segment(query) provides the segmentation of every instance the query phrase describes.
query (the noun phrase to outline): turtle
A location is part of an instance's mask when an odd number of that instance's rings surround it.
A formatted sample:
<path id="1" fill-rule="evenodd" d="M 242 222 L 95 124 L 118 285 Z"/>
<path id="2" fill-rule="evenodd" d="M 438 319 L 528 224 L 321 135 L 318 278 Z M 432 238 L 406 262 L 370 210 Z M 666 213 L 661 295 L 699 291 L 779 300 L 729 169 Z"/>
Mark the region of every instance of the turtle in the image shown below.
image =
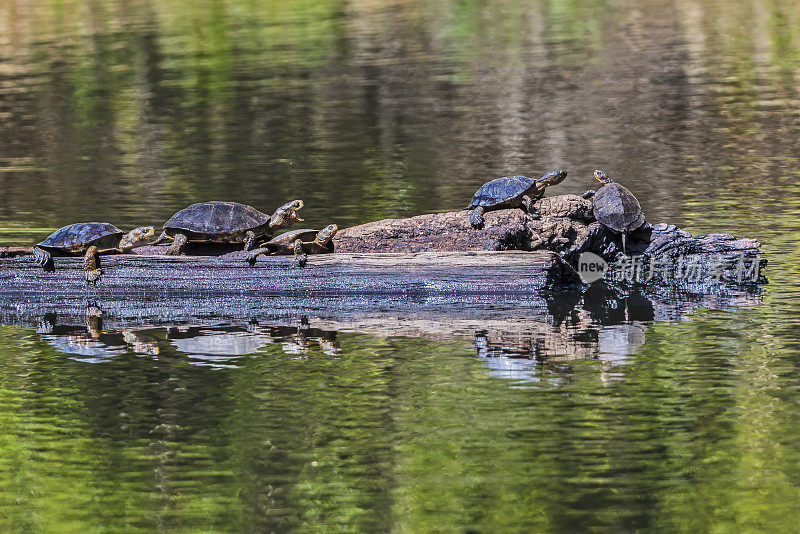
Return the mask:
<path id="1" fill-rule="evenodd" d="M 324 254 L 333 252 L 333 245 L 332 240 L 338 229 L 337 224 L 331 224 L 319 231 L 310 229 L 302 229 L 292 230 L 279 235 L 266 243 L 260 248 L 251 251 L 245 256 L 250 265 L 254 265 L 257 256 L 261 254 L 284 255 L 294 254 L 297 267 L 305 267 L 307 260 L 307 254 Z"/>
<path id="2" fill-rule="evenodd" d="M 615 182 L 604 172 L 600 170 L 594 170 L 594 177 L 603 184 L 596 192 L 591 190 L 583 194 L 583 198 L 591 198 L 593 202 L 593 212 L 596 219 L 601 225 L 615 233 L 621 234 L 623 253 L 626 253 L 626 235 L 645 224 L 645 218 L 640 204 L 634 195 L 625 187 Z"/>
<path id="3" fill-rule="evenodd" d="M 34 246 L 33 254 L 37 265 L 49 270 L 53 268 L 53 255 L 70 256 L 83 255 L 85 278 L 87 282 L 96 283 L 101 273 L 98 255 L 105 253 L 124 253 L 134 248 L 146 245 L 148 241 L 154 234 L 154 226 L 145 226 L 136 228 L 126 234 L 111 223 L 103 222 L 86 222 L 72 224 L 61 228 L 53 233 L 41 242 Z"/>
<path id="4" fill-rule="evenodd" d="M 244 243 L 244 251 L 250 250 L 257 241 L 271 238 L 275 230 L 289 228 L 294 222 L 303 220 L 296 213 L 304 204 L 302 200 L 293 200 L 280 207 L 270 216 L 250 206 L 234 202 L 213 201 L 194 204 L 175 213 L 164 225 L 164 231 L 152 244 L 158 244 L 169 236 L 173 237 L 175 241 L 164 252 L 168 255 L 179 255 L 187 241 L 223 243 Z"/>
<path id="5" fill-rule="evenodd" d="M 541 178 L 535 179 L 522 176 L 507 176 L 487 182 L 476 191 L 470 203 L 465 209 L 472 209 L 469 219 L 473 228 L 478 229 L 483 228 L 484 222 L 483 214 L 488 211 L 510 208 L 524 208 L 527 213 L 534 213 L 533 202 L 543 197 L 546 186 L 559 184 L 567 177 L 567 170 L 556 170 L 544 174 Z"/>

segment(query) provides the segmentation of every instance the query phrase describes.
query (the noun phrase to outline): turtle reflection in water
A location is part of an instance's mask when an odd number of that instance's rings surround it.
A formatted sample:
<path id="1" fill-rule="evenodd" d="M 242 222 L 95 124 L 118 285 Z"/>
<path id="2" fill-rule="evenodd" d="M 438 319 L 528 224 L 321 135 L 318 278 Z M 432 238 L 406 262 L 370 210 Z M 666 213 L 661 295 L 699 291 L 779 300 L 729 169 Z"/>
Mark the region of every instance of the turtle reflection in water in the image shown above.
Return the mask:
<path id="1" fill-rule="evenodd" d="M 66 256 L 84 255 L 84 270 L 86 282 L 96 283 L 102 272 L 99 266 L 99 255 L 107 253 L 124 253 L 138 247 L 146 245 L 148 240 L 154 235 L 154 228 L 150 226 L 136 228 L 126 234 L 121 230 L 112 224 L 103 222 L 89 222 L 85 223 L 77 223 L 63 227 L 56 231 L 34 247 L 34 257 L 37 265 L 49 270 L 53 268 L 53 255 Z"/>
<path id="2" fill-rule="evenodd" d="M 563 170 L 547 172 L 539 180 L 522 176 L 509 176 L 496 179 L 486 183 L 477 190 L 466 209 L 472 209 L 469 219 L 472 227 L 476 229 L 483 229 L 484 221 L 483 214 L 488 211 L 503 209 L 522 208 L 529 214 L 534 214 L 533 203 L 544 196 L 546 187 L 559 184 L 567 177 L 567 171 Z"/>
<path id="3" fill-rule="evenodd" d="M 645 221 L 641 206 L 635 196 L 625 187 L 614 182 L 607 174 L 600 170 L 594 170 L 594 177 L 603 184 L 597 192 L 590 190 L 583 194 L 583 198 L 591 198 L 593 202 L 593 213 L 598 222 L 608 229 L 615 233 L 621 234 L 623 253 L 626 253 L 626 238 L 627 234 L 641 227 Z"/>
<path id="4" fill-rule="evenodd" d="M 157 244 L 172 236 L 174 242 L 165 250 L 167 255 L 180 255 L 187 242 L 214 243 L 243 243 L 245 252 L 251 250 L 258 240 L 269 239 L 276 230 L 288 228 L 295 222 L 304 220 L 296 214 L 305 204 L 300 200 L 294 200 L 283 205 L 269 216 L 250 206 L 234 202 L 211 201 L 192 205 L 175 213 L 164 225 L 164 230 L 157 240 L 151 244 Z"/>
<path id="5" fill-rule="evenodd" d="M 286 354 L 295 354 L 306 353 L 316 346 L 326 354 L 336 354 L 340 352 L 336 339 L 336 333 L 309 327 L 305 319 L 298 327 L 284 326 L 259 326 L 255 320 L 246 328 L 235 326 L 197 327 L 170 327 L 167 331 L 167 338 L 177 349 L 190 357 L 195 364 L 222 367 L 233 365 L 235 359 L 244 356 L 258 354 L 263 347 L 273 343 L 279 343 Z"/>
<path id="6" fill-rule="evenodd" d="M 43 340 L 78 361 L 86 363 L 103 363 L 114 357 L 122 355 L 129 351 L 142 355 L 157 356 L 160 352 L 158 339 L 145 330 L 129 328 L 105 328 L 103 324 L 103 311 L 95 305 L 89 305 L 86 310 L 85 325 L 60 323 L 55 313 L 47 313 L 40 322 L 37 332 Z"/>
<path id="7" fill-rule="evenodd" d="M 299 229 L 286 232 L 265 243 L 263 247 L 253 250 L 247 254 L 246 258 L 250 265 L 255 265 L 256 257 L 262 254 L 281 255 L 295 254 L 295 266 L 303 267 L 307 264 L 307 254 L 324 254 L 333 252 L 333 238 L 338 230 L 338 225 L 331 224 L 319 231 L 308 229 Z"/>
<path id="8" fill-rule="evenodd" d="M 212 327 L 192 326 L 168 327 L 166 337 L 175 348 L 188 356 L 196 365 L 206 365 L 214 367 L 228 367 L 233 360 L 242 356 L 255 354 L 263 347 L 269 344 L 272 340 L 269 336 L 256 332 L 252 332 L 236 326 L 222 326 Z"/>
<path id="9" fill-rule="evenodd" d="M 337 332 L 310 327 L 307 318 L 302 318 L 300 325 L 296 327 L 285 327 L 275 326 L 270 328 L 270 334 L 274 342 L 280 343 L 285 354 L 304 355 L 315 349 L 319 349 L 325 354 L 331 356 L 341 354 L 341 348 L 336 338 Z"/>

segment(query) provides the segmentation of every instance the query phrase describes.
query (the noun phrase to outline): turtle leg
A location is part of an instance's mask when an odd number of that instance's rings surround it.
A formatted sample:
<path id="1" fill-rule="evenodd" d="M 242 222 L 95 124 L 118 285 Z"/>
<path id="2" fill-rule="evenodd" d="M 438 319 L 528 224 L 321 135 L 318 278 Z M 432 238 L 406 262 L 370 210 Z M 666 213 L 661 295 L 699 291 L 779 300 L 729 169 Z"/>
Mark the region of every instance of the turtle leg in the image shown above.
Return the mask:
<path id="1" fill-rule="evenodd" d="M 307 255 L 303 248 L 302 242 L 299 239 L 294 241 L 293 246 L 295 257 L 295 262 L 294 266 L 301 268 L 305 267 L 307 263 Z"/>
<path id="2" fill-rule="evenodd" d="M 596 191 L 594 190 L 588 190 L 585 192 L 581 195 L 580 194 L 581 198 L 588 199 L 592 198 L 596 193 Z"/>
<path id="3" fill-rule="evenodd" d="M 534 205 L 535 201 L 541 197 L 538 197 L 534 200 L 531 196 L 527 195 L 523 195 L 521 198 L 521 203 L 524 208 L 525 212 L 534 217 L 535 218 L 540 218 L 538 211 Z"/>
<path id="4" fill-rule="evenodd" d="M 270 250 L 267 248 L 258 248 L 248 252 L 245 256 L 245 258 L 251 267 L 255 265 L 257 256 L 268 253 Z"/>
<path id="5" fill-rule="evenodd" d="M 34 247 L 33 253 L 35 260 L 36 264 L 41 267 L 46 271 L 50 271 L 54 270 L 53 258 L 51 253 L 48 251 L 38 247 Z"/>
<path id="6" fill-rule="evenodd" d="M 246 237 L 244 247 L 244 251 L 246 252 L 250 250 L 251 250 L 254 245 L 256 237 L 254 232 L 251 230 L 246 232 L 245 237 Z"/>
<path id="7" fill-rule="evenodd" d="M 476 229 L 482 229 L 484 225 L 483 213 L 485 213 L 485 208 L 481 206 L 477 206 L 470 214 L 469 219 L 471 226 Z"/>
<path id="8" fill-rule="evenodd" d="M 99 263 L 99 259 L 98 248 L 95 246 L 91 246 L 87 248 L 83 261 L 83 265 L 86 282 L 96 284 L 102 273 Z"/>
<path id="9" fill-rule="evenodd" d="M 527 213 L 532 213 L 533 209 L 534 210 L 533 206 L 533 202 L 532 198 L 528 195 L 523 195 L 520 200 L 522 205 Z"/>
<path id="10" fill-rule="evenodd" d="M 189 241 L 186 235 L 181 233 L 177 233 L 174 237 L 173 243 L 165 250 L 164 255 L 181 255 L 184 245 Z"/>

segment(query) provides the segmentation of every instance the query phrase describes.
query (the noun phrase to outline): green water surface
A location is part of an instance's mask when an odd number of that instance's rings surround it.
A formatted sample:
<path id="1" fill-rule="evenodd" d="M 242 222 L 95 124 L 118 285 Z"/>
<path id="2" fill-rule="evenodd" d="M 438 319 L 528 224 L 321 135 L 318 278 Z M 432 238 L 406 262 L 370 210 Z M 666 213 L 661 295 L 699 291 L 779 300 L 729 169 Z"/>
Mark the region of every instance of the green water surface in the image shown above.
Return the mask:
<path id="1" fill-rule="evenodd" d="M 0 327 L 0 530 L 11 532 L 669 532 L 797 532 L 800 528 L 800 166 L 800 3 L 796 0 L 541 1 L 127 0 L 0 0 L 0 244 L 33 244 L 61 225 L 84 220 L 108 220 L 123 228 L 160 223 L 188 203 L 213 199 L 246 202 L 267 211 L 292 198 L 303 198 L 308 225 L 348 224 L 462 208 L 479 185 L 493 177 L 567 168 L 571 176 L 551 193 L 581 192 L 592 186 L 591 170 L 601 167 L 636 193 L 650 222 L 674 222 L 695 233 L 728 232 L 759 239 L 770 262 L 762 295 L 716 309 L 707 302 L 691 311 L 639 320 L 592 316 L 588 300 L 542 331 L 495 342 L 499 349 L 487 357 L 471 335 L 328 332 L 324 341 L 300 342 L 295 334 L 255 334 L 239 325 L 233 332 L 247 348 L 226 348 L 209 322 L 188 341 L 165 323 L 137 332 L 108 328 L 94 334 L 82 323 L 60 334 L 31 322 Z M 487 327 L 490 337 L 504 338 L 503 322 Z"/>

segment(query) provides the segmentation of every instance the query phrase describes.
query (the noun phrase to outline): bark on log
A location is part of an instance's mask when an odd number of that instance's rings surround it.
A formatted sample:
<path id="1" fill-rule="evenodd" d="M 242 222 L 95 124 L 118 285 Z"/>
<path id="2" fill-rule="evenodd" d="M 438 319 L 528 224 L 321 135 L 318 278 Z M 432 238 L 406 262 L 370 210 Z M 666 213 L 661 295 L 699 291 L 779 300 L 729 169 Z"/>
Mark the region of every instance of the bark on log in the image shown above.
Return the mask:
<path id="1" fill-rule="evenodd" d="M 498 210 L 485 214 L 485 227 L 481 230 L 472 229 L 468 221 L 469 211 L 462 211 L 422 215 L 404 219 L 385 219 L 341 230 L 334 239 L 336 252 L 391 252 L 513 250 L 548 250 L 573 256 L 589 250 L 612 262 L 621 250 L 621 238 L 599 225 L 592 214 L 592 202 L 575 195 L 561 195 L 541 199 L 534 204 L 536 214 L 528 215 L 520 209 Z M 711 234 L 695 237 L 673 225 L 648 223 L 629 236 L 627 253 L 654 256 L 694 253 L 708 254 L 734 252 L 758 252 L 759 242 L 753 239 L 738 239 L 728 234 Z"/>
<path id="2" fill-rule="evenodd" d="M 529 215 L 518 209 L 489 212 L 485 216 L 486 223 L 484 230 L 475 230 L 469 224 L 467 211 L 423 215 L 404 219 L 387 219 L 349 228 L 338 233 L 334 241 L 336 252 L 391 252 L 475 250 L 547 250 L 559 254 L 576 268 L 582 252 L 592 252 L 611 264 L 606 279 L 612 284 L 669 282 L 702 293 L 724 289 L 718 282 L 733 284 L 762 283 L 766 281 L 761 272 L 767 261 L 758 256 L 760 244 L 755 239 L 739 238 L 726 234 L 710 234 L 694 237 L 674 225 L 647 223 L 628 236 L 627 259 L 618 257 L 622 250 L 621 236 L 614 234 L 598 223 L 593 216 L 591 201 L 575 195 L 561 195 L 541 199 L 535 203 L 535 214 Z M 626 271 L 634 268 L 637 280 L 627 280 Z"/>
<path id="3" fill-rule="evenodd" d="M 523 250 L 527 251 L 543 249 L 564 253 L 583 235 L 594 220 L 591 202 L 573 194 L 542 198 L 535 203 L 536 215 L 529 215 L 520 209 L 497 210 L 486 213 L 484 229 L 474 230 L 469 223 L 469 210 L 422 215 L 404 219 L 388 219 L 369 223 L 341 230 L 334 239 L 335 251 L 340 252 L 408 252 L 433 251 Z"/>
<path id="4" fill-rule="evenodd" d="M 7 258 L 20 256 L 29 255 L 33 253 L 33 247 L 29 246 L 8 246 L 6 247 L 0 247 L 0 258 Z"/>

